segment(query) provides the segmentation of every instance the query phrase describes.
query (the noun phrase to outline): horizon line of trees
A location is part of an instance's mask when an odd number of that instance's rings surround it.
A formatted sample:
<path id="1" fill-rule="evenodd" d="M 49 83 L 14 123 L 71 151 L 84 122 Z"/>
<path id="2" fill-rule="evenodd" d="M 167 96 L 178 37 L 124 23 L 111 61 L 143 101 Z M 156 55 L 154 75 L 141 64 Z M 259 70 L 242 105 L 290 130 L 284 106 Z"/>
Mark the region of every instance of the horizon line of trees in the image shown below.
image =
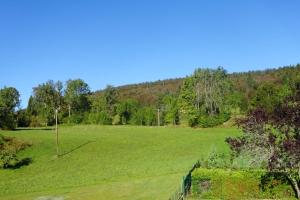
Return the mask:
<path id="1" fill-rule="evenodd" d="M 19 93 L 14 87 L 5 87 L 0 90 L 0 129 L 13 129 L 16 127 L 25 127 L 50 126 L 54 124 L 54 119 L 55 109 L 59 109 L 59 123 L 70 124 L 88 124 L 121 125 L 129 124 L 136 125 L 145 125 L 149 126 L 158 125 L 181 125 L 195 127 L 210 127 L 219 125 L 227 121 L 233 116 L 242 115 L 253 108 L 258 106 L 263 107 L 270 112 L 281 102 L 288 96 L 296 92 L 296 87 L 300 82 L 300 65 L 295 65 L 297 66 L 277 69 L 281 72 L 276 74 L 276 70 L 266 71 L 265 74 L 266 80 L 258 82 L 252 73 L 229 74 L 221 66 L 216 69 L 202 68 L 196 69 L 192 75 L 185 78 L 179 88 L 173 91 L 167 91 L 161 94 L 157 94 L 157 98 L 154 103 L 145 104 L 135 98 L 135 94 L 125 98 L 120 95 L 120 90 L 110 85 L 100 92 L 91 92 L 88 84 L 81 79 L 68 80 L 64 84 L 60 81 L 55 82 L 51 80 L 33 87 L 33 92 L 30 98 L 26 109 L 18 109 L 20 102 L 19 97 Z M 159 87 L 164 87 L 164 83 Z"/>

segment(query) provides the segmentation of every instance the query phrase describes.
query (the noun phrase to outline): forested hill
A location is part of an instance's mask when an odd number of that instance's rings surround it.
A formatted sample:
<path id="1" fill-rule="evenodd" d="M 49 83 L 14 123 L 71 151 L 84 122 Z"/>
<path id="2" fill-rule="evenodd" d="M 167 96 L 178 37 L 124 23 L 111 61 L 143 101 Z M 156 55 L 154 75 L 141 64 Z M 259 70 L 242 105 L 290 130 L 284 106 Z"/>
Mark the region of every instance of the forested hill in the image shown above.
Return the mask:
<path id="1" fill-rule="evenodd" d="M 227 74 L 226 70 L 221 67 L 214 69 L 196 69 L 192 75 L 182 78 L 170 79 L 116 87 L 110 86 L 101 91 L 91 92 L 87 83 L 81 79 L 69 80 L 64 84 L 60 81 L 55 82 L 51 80 L 41 84 L 33 88 L 33 94 L 30 98 L 26 109 L 20 110 L 16 109 L 20 102 L 18 89 L 11 87 L 0 88 L 0 102 L 5 102 L 0 109 L 6 112 L 0 112 L 0 129 L 13 129 L 16 125 L 20 127 L 33 126 L 45 126 L 54 124 L 54 110 L 59 108 L 59 117 L 60 123 L 79 124 L 94 124 L 117 125 L 127 124 L 152 126 L 157 125 L 179 125 L 197 127 L 211 127 L 219 125 L 238 115 L 244 115 L 255 107 L 263 108 L 270 112 L 300 90 L 300 64 L 293 66 L 289 66 L 261 71 L 255 71 Z"/>
<path id="2" fill-rule="evenodd" d="M 118 92 L 120 100 L 130 99 L 134 99 L 143 105 L 155 105 L 158 101 L 159 98 L 166 94 L 177 94 L 185 78 L 175 78 L 173 79 L 160 80 L 152 82 L 146 82 L 137 84 L 133 84 L 115 87 Z M 231 79 L 235 89 L 241 92 L 244 92 L 247 97 L 250 99 L 254 92 L 253 90 L 260 84 L 266 82 L 278 84 L 282 84 L 285 79 L 288 79 L 300 73 L 300 64 L 296 64 L 298 65 L 293 65 L 263 70 L 234 73 L 229 74 L 229 78 Z M 95 92 L 101 95 L 104 90 L 100 90 Z"/>
<path id="3" fill-rule="evenodd" d="M 136 100 L 143 105 L 154 105 L 161 96 L 165 94 L 173 94 L 178 92 L 181 85 L 182 85 L 184 78 L 177 78 L 175 79 L 171 79 L 161 80 L 153 82 L 146 82 L 138 84 L 133 84 L 116 87 L 115 88 L 118 92 L 118 93 L 120 100 L 130 99 L 134 99 Z M 95 92 L 100 94 L 104 92 L 104 90 L 103 90 Z"/>

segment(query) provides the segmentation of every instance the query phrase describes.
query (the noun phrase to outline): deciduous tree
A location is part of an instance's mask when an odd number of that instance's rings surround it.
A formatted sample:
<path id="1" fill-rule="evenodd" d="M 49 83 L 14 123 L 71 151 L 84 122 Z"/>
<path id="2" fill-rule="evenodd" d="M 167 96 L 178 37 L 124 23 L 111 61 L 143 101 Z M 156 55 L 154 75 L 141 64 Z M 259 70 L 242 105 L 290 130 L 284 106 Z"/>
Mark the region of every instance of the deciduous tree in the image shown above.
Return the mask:
<path id="1" fill-rule="evenodd" d="M 238 120 L 238 125 L 243 129 L 243 135 L 236 138 L 226 138 L 235 156 L 247 154 L 251 156 L 253 163 L 262 164 L 266 162 L 265 168 L 272 172 L 279 172 L 284 173 L 291 182 L 296 192 L 297 197 L 300 199 L 300 91 L 298 87 L 298 92 L 294 95 L 288 98 L 282 103 L 276 107 L 273 111 L 267 111 L 263 108 L 257 108 L 249 113 L 245 118 Z"/>
<path id="2" fill-rule="evenodd" d="M 65 96 L 64 94 L 64 96 L 65 100 L 68 105 L 68 113 L 70 118 L 71 112 L 78 113 L 82 113 L 88 110 L 89 108 L 89 104 L 87 96 L 90 92 L 90 90 L 88 84 L 83 81 L 82 79 L 78 79 L 72 80 L 71 79 L 66 82 Z"/>
<path id="3" fill-rule="evenodd" d="M 16 125 L 16 114 L 15 116 L 16 108 L 19 106 L 20 102 L 19 97 L 20 97 L 19 93 L 16 88 L 10 87 L 5 87 L 2 89 L 0 89 L 0 128 L 3 129 L 14 129 Z"/>

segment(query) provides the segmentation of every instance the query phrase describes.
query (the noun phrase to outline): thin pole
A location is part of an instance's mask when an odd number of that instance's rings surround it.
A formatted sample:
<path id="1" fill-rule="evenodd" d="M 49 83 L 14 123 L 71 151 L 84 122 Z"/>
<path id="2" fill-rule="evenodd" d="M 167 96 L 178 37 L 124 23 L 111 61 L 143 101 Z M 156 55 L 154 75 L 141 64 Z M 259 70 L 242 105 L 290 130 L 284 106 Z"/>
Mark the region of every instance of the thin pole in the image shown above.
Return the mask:
<path id="1" fill-rule="evenodd" d="M 160 109 L 158 107 L 157 112 L 157 121 L 159 127 L 160 125 Z"/>
<path id="2" fill-rule="evenodd" d="M 56 127 L 56 149 L 57 153 L 56 151 L 57 155 L 58 156 L 59 156 L 59 152 L 58 139 L 58 109 L 56 109 L 55 112 Z"/>

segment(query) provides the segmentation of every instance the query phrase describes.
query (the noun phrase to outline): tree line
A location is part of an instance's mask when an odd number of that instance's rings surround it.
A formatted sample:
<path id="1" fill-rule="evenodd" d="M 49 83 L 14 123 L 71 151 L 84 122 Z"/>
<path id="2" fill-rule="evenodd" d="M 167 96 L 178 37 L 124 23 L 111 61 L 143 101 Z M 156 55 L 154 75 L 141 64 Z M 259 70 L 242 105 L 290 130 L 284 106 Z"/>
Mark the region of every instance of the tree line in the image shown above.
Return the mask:
<path id="1" fill-rule="evenodd" d="M 281 102 L 296 91 L 296 86 L 300 81 L 300 65 L 296 65 L 270 70 L 228 74 L 221 66 L 216 69 L 202 68 L 196 69 L 193 74 L 183 79 L 174 79 L 150 83 L 138 84 L 131 86 L 115 87 L 108 85 L 104 90 L 93 92 L 85 81 L 81 79 L 69 80 L 65 82 L 51 80 L 34 87 L 26 109 L 18 109 L 20 103 L 18 90 L 12 87 L 5 87 L 0 90 L 0 129 L 12 129 L 18 127 L 52 126 L 55 121 L 55 110 L 59 108 L 59 123 L 70 124 L 88 124 L 121 125 L 127 124 L 152 126 L 157 125 L 181 125 L 195 127 L 210 127 L 220 125 L 234 116 L 243 115 L 255 107 L 263 107 L 270 112 Z"/>

